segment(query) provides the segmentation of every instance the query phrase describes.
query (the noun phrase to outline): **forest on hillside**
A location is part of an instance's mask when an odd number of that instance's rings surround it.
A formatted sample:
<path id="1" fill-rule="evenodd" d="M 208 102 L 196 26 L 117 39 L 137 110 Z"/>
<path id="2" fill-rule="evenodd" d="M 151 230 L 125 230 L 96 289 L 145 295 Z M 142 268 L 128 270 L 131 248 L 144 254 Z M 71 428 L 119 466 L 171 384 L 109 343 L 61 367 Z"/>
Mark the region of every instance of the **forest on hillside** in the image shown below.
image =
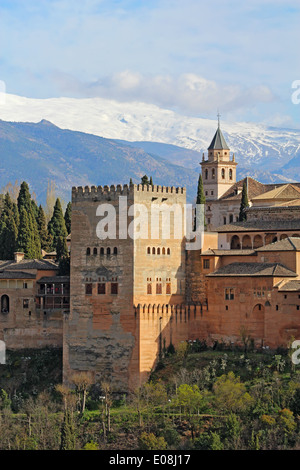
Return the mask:
<path id="1" fill-rule="evenodd" d="M 0 449 L 35 450 L 246 450 L 300 450 L 300 372 L 292 362 L 290 349 L 273 351 L 265 350 L 255 351 L 250 348 L 233 348 L 216 342 L 213 348 L 208 348 L 205 342 L 181 343 L 176 350 L 171 346 L 164 351 L 155 369 L 147 382 L 130 394 L 123 394 L 113 388 L 107 376 L 93 385 L 85 373 L 74 374 L 70 387 L 61 384 L 61 351 L 54 350 L 13 352 L 9 353 L 7 364 L 0 366 Z"/>

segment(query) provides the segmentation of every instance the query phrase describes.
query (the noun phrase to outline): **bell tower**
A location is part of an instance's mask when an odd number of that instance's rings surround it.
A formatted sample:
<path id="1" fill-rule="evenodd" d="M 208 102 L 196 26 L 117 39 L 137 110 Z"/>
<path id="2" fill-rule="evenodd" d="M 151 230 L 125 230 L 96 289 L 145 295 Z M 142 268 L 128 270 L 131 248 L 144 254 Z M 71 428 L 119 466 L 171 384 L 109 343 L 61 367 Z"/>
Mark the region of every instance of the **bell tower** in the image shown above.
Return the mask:
<path id="1" fill-rule="evenodd" d="M 216 132 L 208 149 L 208 156 L 207 161 L 203 152 L 203 158 L 201 164 L 204 193 L 207 201 L 213 201 L 219 199 L 236 181 L 236 165 L 234 153 L 230 160 L 230 150 L 221 131 L 220 124 L 220 116 L 218 113 L 218 127 Z"/>

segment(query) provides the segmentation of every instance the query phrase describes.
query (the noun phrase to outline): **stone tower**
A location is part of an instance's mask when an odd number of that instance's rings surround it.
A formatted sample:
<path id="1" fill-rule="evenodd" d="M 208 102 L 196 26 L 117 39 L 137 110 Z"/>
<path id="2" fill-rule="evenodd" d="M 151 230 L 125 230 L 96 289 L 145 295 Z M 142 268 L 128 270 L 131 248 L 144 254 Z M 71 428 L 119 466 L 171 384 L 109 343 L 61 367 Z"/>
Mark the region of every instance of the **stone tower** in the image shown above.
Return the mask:
<path id="1" fill-rule="evenodd" d="M 230 160 L 230 150 L 225 140 L 220 127 L 220 123 L 218 119 L 218 127 L 216 132 L 208 149 L 208 158 L 206 161 L 203 153 L 203 159 L 201 163 L 204 192 L 207 201 L 217 201 L 236 181 L 236 167 L 237 163 L 235 161 L 234 154 Z"/>
<path id="2" fill-rule="evenodd" d="M 154 218 L 152 212 L 163 203 L 171 213 L 174 206 L 183 210 L 186 202 L 186 188 L 181 188 L 131 184 L 130 186 L 81 187 L 72 189 L 71 291 L 70 316 L 65 320 L 64 349 L 64 381 L 68 383 L 74 373 L 83 371 L 89 374 L 94 382 L 99 382 L 105 378 L 118 390 L 126 391 L 135 388 L 154 365 L 158 349 L 165 342 L 167 347 L 170 343 L 170 335 L 175 335 L 176 321 L 170 332 L 170 314 L 172 306 L 184 304 L 185 298 L 185 221 L 179 221 L 170 213 L 170 236 L 164 237 L 161 229 L 166 227 L 166 222 L 161 223 L 161 214 Z M 107 231 L 110 226 L 110 236 L 100 238 L 100 223 Z M 181 225 L 183 230 L 177 239 L 172 234 Z"/>

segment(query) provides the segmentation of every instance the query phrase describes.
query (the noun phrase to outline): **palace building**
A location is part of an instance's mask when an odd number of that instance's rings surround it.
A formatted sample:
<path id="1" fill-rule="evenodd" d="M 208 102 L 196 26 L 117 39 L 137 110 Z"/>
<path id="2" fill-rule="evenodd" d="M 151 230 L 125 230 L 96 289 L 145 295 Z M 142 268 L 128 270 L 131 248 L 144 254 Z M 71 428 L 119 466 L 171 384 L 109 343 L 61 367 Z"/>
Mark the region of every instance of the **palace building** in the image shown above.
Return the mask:
<path id="1" fill-rule="evenodd" d="M 249 177 L 236 181 L 237 160 L 228 147 L 219 125 L 201 165 L 204 191 L 206 197 L 205 212 L 206 228 L 201 245 L 194 250 L 188 244 L 185 220 L 186 188 L 142 185 L 76 187 L 72 189 L 72 233 L 69 239 L 71 258 L 70 278 L 57 276 L 57 265 L 52 259 L 24 260 L 16 253 L 16 261 L 0 263 L 0 339 L 6 342 L 8 348 L 63 346 L 63 379 L 67 384 L 75 372 L 85 371 L 96 383 L 106 377 L 118 391 L 129 392 L 146 380 L 157 361 L 171 344 L 176 347 L 182 341 L 204 340 L 210 345 L 219 340 L 229 344 L 239 344 L 247 338 L 258 348 L 287 347 L 292 338 L 300 339 L 300 183 L 286 184 L 263 184 Z M 246 182 L 249 204 L 246 221 L 238 221 L 242 189 Z M 162 206 L 168 216 L 166 220 L 161 213 Z"/>

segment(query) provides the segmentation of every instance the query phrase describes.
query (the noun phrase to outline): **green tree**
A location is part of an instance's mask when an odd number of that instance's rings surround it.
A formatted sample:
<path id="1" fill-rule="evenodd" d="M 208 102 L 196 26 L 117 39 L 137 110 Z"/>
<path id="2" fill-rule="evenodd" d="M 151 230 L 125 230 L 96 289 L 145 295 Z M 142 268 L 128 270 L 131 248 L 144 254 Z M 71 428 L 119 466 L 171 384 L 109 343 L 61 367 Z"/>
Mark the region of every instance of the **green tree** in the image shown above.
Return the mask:
<path id="1" fill-rule="evenodd" d="M 14 258 L 14 253 L 17 248 L 18 226 L 18 212 L 16 204 L 12 202 L 9 193 L 7 193 L 4 198 L 3 209 L 0 218 L 0 258 L 3 259 L 10 260 Z"/>
<path id="2" fill-rule="evenodd" d="M 67 231 L 68 234 L 72 233 L 71 232 L 71 223 L 72 205 L 70 201 L 67 205 L 65 212 L 64 218 Z"/>
<path id="3" fill-rule="evenodd" d="M 141 179 L 141 184 L 145 185 L 149 185 L 149 180 L 147 175 L 144 175 Z"/>
<path id="4" fill-rule="evenodd" d="M 214 384 L 213 388 L 214 396 L 214 401 L 217 408 L 223 411 L 230 412 L 243 411 L 249 408 L 253 402 L 253 399 L 247 391 L 245 385 L 241 383 L 239 377 L 235 377 L 234 373 L 231 370 L 227 375 L 225 374 L 218 378 Z"/>
<path id="5" fill-rule="evenodd" d="M 249 206 L 247 191 L 247 186 L 246 181 L 244 181 L 243 186 L 241 201 L 240 208 L 239 217 L 239 221 L 243 222 L 243 221 L 247 220 L 247 217 L 246 210 Z"/>
<path id="6" fill-rule="evenodd" d="M 57 239 L 56 251 L 57 255 L 57 260 L 59 263 L 59 275 L 69 275 L 70 273 L 70 259 L 69 252 L 67 247 L 66 238 L 59 236 Z"/>
<path id="7" fill-rule="evenodd" d="M 17 203 L 20 216 L 20 221 L 18 237 L 18 249 L 24 251 L 26 258 L 32 259 L 37 258 L 41 258 L 41 245 L 35 213 L 36 213 L 36 204 L 32 202 L 31 196 L 29 190 L 29 185 L 24 181 L 21 185 Z M 22 233 L 24 229 L 26 233 Z M 26 212 L 26 218 L 24 212 Z"/>
<path id="8" fill-rule="evenodd" d="M 42 249 L 47 252 L 51 252 L 52 241 L 52 237 L 49 233 L 47 227 L 45 214 L 43 209 L 41 205 L 40 205 L 38 209 L 37 223 L 40 239 L 41 245 L 41 249 Z"/>
<path id="9" fill-rule="evenodd" d="M 61 199 L 57 198 L 55 204 L 52 217 L 48 224 L 48 231 L 51 235 L 53 239 L 52 248 L 52 249 L 56 249 L 58 237 L 62 236 L 62 237 L 66 238 L 68 234 L 67 231 L 64 217 L 61 205 L 60 200 Z"/>
<path id="10" fill-rule="evenodd" d="M 143 432 L 140 437 L 139 440 L 139 448 L 142 450 L 163 450 L 167 449 L 167 443 L 163 437 L 156 437 L 153 433 L 149 433 Z"/>
<path id="11" fill-rule="evenodd" d="M 203 182 L 201 173 L 199 174 L 197 191 L 196 204 L 199 205 L 204 205 L 206 201 L 205 194 L 204 196 Z M 194 229 L 195 231 L 197 227 L 201 227 L 201 213 L 199 213 L 199 207 L 197 211 L 196 209 L 196 215 L 194 221 Z M 204 225 L 205 224 L 205 220 L 203 220 Z"/>
<path id="12" fill-rule="evenodd" d="M 66 409 L 64 413 L 64 418 L 61 429 L 61 437 L 60 450 L 75 450 L 76 446 L 76 440 L 75 425 L 73 415 L 70 410 Z"/>

